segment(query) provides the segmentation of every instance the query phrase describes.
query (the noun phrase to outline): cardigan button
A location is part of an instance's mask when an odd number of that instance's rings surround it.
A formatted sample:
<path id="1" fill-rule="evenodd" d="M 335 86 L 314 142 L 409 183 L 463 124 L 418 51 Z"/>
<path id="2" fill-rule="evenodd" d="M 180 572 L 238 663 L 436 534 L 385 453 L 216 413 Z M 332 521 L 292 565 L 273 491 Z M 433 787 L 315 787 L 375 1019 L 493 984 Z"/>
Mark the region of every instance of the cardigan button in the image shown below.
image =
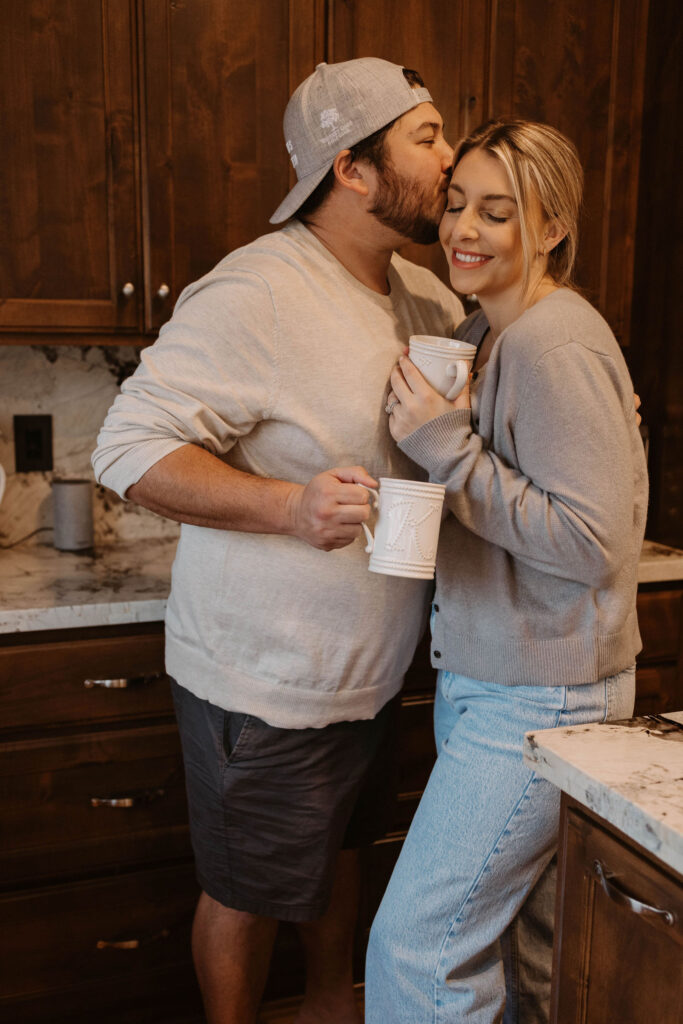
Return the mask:
<path id="1" fill-rule="evenodd" d="M 436 649 L 433 653 L 434 657 L 438 659 L 442 658 L 441 657 L 441 652 L 437 650 Z"/>
<path id="2" fill-rule="evenodd" d="M 438 604 L 434 604 L 433 607 L 434 612 L 437 613 L 439 612 L 439 606 Z"/>

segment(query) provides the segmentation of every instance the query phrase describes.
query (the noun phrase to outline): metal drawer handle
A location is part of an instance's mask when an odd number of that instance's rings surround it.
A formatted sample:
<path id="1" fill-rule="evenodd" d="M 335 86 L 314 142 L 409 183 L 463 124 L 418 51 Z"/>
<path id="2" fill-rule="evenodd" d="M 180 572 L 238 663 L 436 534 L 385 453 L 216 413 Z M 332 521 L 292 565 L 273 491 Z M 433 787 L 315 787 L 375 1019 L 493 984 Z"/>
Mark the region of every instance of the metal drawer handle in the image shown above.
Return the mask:
<path id="1" fill-rule="evenodd" d="M 125 809 L 149 803 L 164 796 L 166 791 L 163 789 L 145 791 L 142 795 L 113 798 L 90 797 L 90 806 L 94 808 L 100 807 L 121 808 Z"/>
<path id="2" fill-rule="evenodd" d="M 98 940 L 96 944 L 97 949 L 123 949 L 127 950 L 140 948 L 140 941 L 136 939 L 130 940 L 114 941 Z"/>
<path id="3" fill-rule="evenodd" d="M 615 876 L 604 868 L 600 861 L 596 859 L 593 865 L 594 872 L 608 898 L 619 905 L 631 910 L 635 913 L 645 917 L 652 916 L 670 926 L 674 925 L 676 921 L 676 915 L 669 911 L 646 904 L 631 897 L 618 887 L 614 880 Z"/>
<path id="4" fill-rule="evenodd" d="M 164 673 L 156 673 L 148 675 L 130 678 L 94 679 L 86 679 L 82 682 L 85 688 L 94 688 L 96 687 L 108 689 L 125 689 L 137 683 L 143 683 L 147 684 L 161 678 Z"/>
<path id="5" fill-rule="evenodd" d="M 87 688 L 99 687 L 103 688 L 120 689 L 128 688 L 130 680 L 124 678 L 118 678 L 114 679 L 84 679 L 84 686 Z"/>
<path id="6" fill-rule="evenodd" d="M 135 950 L 152 943 L 169 937 L 170 933 L 170 929 L 162 929 L 161 931 L 144 939 L 112 940 L 98 940 L 95 947 L 99 950 L 109 949 L 124 950 Z"/>

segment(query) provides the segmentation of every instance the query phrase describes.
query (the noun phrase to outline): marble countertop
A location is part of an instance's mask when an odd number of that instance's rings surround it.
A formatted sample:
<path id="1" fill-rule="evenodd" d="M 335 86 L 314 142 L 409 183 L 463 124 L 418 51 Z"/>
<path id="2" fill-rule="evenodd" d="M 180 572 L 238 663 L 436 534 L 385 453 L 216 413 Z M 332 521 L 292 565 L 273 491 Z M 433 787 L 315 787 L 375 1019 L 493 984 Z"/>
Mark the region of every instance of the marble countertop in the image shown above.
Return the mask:
<path id="1" fill-rule="evenodd" d="M 56 551 L 51 545 L 20 546 L 13 549 L 0 551 L 0 633 L 162 621 L 170 588 L 171 568 L 178 539 L 138 540 L 122 545 L 104 546 L 89 554 Z"/>
<path id="2" fill-rule="evenodd" d="M 680 724 L 661 716 L 637 718 L 625 722 L 586 725 L 540 731 L 527 734 L 524 751 L 525 761 L 537 772 L 584 805 L 683 876 L 683 712 L 672 715 Z"/>
<path id="3" fill-rule="evenodd" d="M 163 620 L 170 583 L 170 575 L 177 539 L 143 540 L 98 548 L 91 554 L 58 552 L 49 544 L 22 545 L 8 550 L 0 550 L 0 633 L 157 621 Z M 639 583 L 683 579 L 683 552 L 647 541 L 644 546 L 639 569 Z"/>
<path id="4" fill-rule="evenodd" d="M 683 551 L 647 540 L 644 543 L 639 564 L 638 583 L 655 582 L 663 582 L 675 580 L 683 580 Z"/>

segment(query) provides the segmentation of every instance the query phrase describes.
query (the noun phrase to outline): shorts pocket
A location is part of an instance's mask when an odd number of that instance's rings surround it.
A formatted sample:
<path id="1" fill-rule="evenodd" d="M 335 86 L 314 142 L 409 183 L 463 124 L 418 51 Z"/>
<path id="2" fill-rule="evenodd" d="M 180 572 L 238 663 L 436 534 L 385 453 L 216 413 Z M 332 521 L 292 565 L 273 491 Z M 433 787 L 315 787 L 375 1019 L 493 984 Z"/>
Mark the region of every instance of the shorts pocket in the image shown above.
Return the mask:
<path id="1" fill-rule="evenodd" d="M 226 764 L 230 765 L 239 759 L 247 744 L 254 720 L 253 716 L 239 712 L 223 711 L 223 735 L 222 740 L 224 753 L 226 758 Z"/>

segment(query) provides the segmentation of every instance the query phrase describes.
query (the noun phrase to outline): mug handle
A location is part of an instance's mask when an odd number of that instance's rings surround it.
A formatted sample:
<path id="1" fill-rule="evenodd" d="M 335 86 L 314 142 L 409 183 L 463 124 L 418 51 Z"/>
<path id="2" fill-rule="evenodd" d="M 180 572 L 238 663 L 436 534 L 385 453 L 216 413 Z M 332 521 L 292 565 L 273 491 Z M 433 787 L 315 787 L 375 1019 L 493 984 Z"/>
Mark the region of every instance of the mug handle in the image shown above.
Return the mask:
<path id="1" fill-rule="evenodd" d="M 374 538 L 371 532 L 365 523 L 361 523 L 367 539 L 367 544 L 364 550 L 368 554 L 372 553 L 374 546 Z M 363 487 L 370 492 L 374 500 L 374 506 L 377 511 L 379 508 L 379 491 L 364 484 L 359 484 L 359 486 Z"/>
<path id="2" fill-rule="evenodd" d="M 465 360 L 458 360 L 448 365 L 447 370 L 448 375 L 454 378 L 454 382 L 445 397 L 449 401 L 455 399 L 463 389 L 467 381 L 469 374 L 469 362 Z"/>

